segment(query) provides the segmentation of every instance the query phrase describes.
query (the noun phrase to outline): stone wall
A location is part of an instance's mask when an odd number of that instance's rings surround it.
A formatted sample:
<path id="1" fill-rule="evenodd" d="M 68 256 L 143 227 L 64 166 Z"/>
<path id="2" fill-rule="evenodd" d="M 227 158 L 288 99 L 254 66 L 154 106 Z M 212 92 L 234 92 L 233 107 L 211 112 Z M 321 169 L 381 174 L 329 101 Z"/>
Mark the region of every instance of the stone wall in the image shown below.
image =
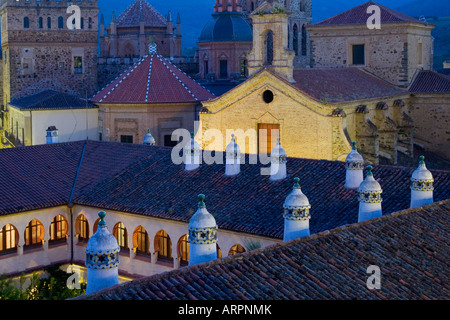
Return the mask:
<path id="1" fill-rule="evenodd" d="M 432 45 L 431 34 L 432 26 L 426 26 L 422 24 L 405 23 L 399 24 L 383 24 L 381 30 L 370 30 L 365 26 L 309 26 L 312 51 L 312 67 L 346 67 L 353 66 L 352 45 L 365 45 L 365 64 L 360 66 L 389 82 L 400 87 L 407 87 L 418 69 L 430 70 L 432 66 L 432 58 L 431 49 Z"/>

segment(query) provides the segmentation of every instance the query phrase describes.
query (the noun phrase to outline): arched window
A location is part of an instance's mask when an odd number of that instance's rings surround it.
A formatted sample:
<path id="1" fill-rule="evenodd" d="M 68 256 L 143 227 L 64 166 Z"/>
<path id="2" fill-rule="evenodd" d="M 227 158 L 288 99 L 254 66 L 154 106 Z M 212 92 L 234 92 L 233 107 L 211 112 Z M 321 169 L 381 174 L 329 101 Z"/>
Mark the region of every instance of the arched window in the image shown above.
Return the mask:
<path id="1" fill-rule="evenodd" d="M 305 25 L 303 25 L 302 28 L 302 41 L 301 39 L 302 47 L 302 55 L 305 56 L 307 55 L 307 34 Z"/>
<path id="2" fill-rule="evenodd" d="M 163 230 L 160 230 L 156 235 L 154 240 L 155 250 L 158 254 L 158 260 L 166 260 L 171 262 L 173 261 L 172 256 L 172 244 L 170 238 L 167 233 Z"/>
<path id="3" fill-rule="evenodd" d="M 61 15 L 59 18 L 58 16 L 58 27 L 59 29 L 63 29 L 64 27 L 64 19 Z"/>
<path id="4" fill-rule="evenodd" d="M 43 29 L 43 18 L 41 17 L 40 16 L 38 20 L 39 28 L 39 29 Z"/>
<path id="5" fill-rule="evenodd" d="M 188 265 L 189 259 L 189 250 L 188 235 L 186 234 L 179 239 L 177 246 L 178 257 L 180 258 L 180 264 L 183 265 Z"/>
<path id="6" fill-rule="evenodd" d="M 135 230 L 133 234 L 133 246 L 136 250 L 136 254 L 141 255 L 150 255 L 149 244 L 149 239 L 148 234 L 146 231 L 142 226 L 138 226 Z"/>
<path id="7" fill-rule="evenodd" d="M 91 17 L 89 17 L 88 22 L 88 29 L 92 29 L 92 26 L 93 22 Z"/>
<path id="8" fill-rule="evenodd" d="M 79 241 L 87 241 L 89 238 L 89 224 L 86 217 L 82 214 L 80 214 L 77 218 L 75 224 L 75 232 L 78 237 Z"/>
<path id="9" fill-rule="evenodd" d="M 68 224 L 66 219 L 61 215 L 57 215 L 52 221 L 50 225 L 50 242 L 55 242 L 63 240 L 65 240 L 67 235 L 68 228 Z"/>
<path id="10" fill-rule="evenodd" d="M 306 0 L 301 0 L 300 6 L 300 10 L 301 12 L 305 12 L 306 10 Z"/>
<path id="11" fill-rule="evenodd" d="M 295 53 L 296 57 L 299 53 L 298 34 L 298 29 L 297 24 L 294 24 L 293 29 L 293 49 Z"/>
<path id="12" fill-rule="evenodd" d="M 270 30 L 266 33 L 265 44 L 265 65 L 272 65 L 273 61 L 273 32 L 274 31 Z"/>
<path id="13" fill-rule="evenodd" d="M 17 248 L 17 246 L 19 239 L 19 235 L 16 228 L 12 225 L 10 224 L 6 224 L 0 231 L 0 255 L 2 254 L 6 254 L 10 252 L 15 252 Z"/>
<path id="14" fill-rule="evenodd" d="M 84 18 L 80 18 L 80 25 L 81 29 L 84 29 Z"/>
<path id="15" fill-rule="evenodd" d="M 230 255 L 234 255 L 236 254 L 245 252 L 245 250 L 242 245 L 238 244 L 237 244 L 233 246 L 232 246 L 228 254 L 228 255 L 232 256 Z"/>
<path id="16" fill-rule="evenodd" d="M 25 243 L 24 248 L 29 248 L 41 246 L 43 245 L 44 235 L 44 228 L 42 224 L 39 220 L 35 219 L 32 219 L 34 220 L 30 221 L 25 230 L 24 239 L 25 237 Z"/>
<path id="17" fill-rule="evenodd" d="M 29 28 L 30 24 L 29 19 L 28 17 L 24 17 L 24 28 L 27 29 Z"/>
<path id="18" fill-rule="evenodd" d="M 50 29 L 51 29 L 51 19 L 49 16 L 47 19 L 47 28 Z"/>
<path id="19" fill-rule="evenodd" d="M 128 236 L 127 231 L 123 223 L 121 222 L 117 222 L 113 229 L 113 235 L 115 236 L 120 247 L 120 248 L 124 250 L 128 248 Z"/>
<path id="20" fill-rule="evenodd" d="M 252 0 L 251 5 L 251 11 L 253 12 L 255 8 L 254 2 Z"/>

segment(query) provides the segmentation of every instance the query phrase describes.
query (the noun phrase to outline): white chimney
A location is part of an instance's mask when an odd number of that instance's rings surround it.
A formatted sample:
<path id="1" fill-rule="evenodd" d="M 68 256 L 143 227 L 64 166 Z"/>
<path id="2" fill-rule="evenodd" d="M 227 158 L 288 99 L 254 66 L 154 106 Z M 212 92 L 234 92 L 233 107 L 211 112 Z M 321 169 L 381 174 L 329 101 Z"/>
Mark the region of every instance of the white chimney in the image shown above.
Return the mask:
<path id="1" fill-rule="evenodd" d="M 309 225 L 309 221 L 311 217 L 309 211 L 311 207 L 308 199 L 302 192 L 299 183 L 299 177 L 294 179 L 295 184 L 292 191 L 287 197 L 283 205 L 284 211 L 283 215 L 284 219 L 284 241 L 289 241 L 296 238 L 310 235 Z"/>
<path id="2" fill-rule="evenodd" d="M 54 144 L 59 142 L 58 131 L 58 129 L 54 126 L 50 126 L 46 131 L 46 143 L 49 144 Z"/>
<path id="3" fill-rule="evenodd" d="M 86 259 L 85 264 L 87 268 L 87 281 L 86 294 L 90 293 L 110 287 L 119 283 L 118 273 L 119 259 L 119 254 L 120 248 L 116 239 L 109 231 L 104 220 L 106 214 L 103 210 L 98 213 L 100 220 L 98 224 L 98 228 L 96 232 L 89 240 L 85 250 L 86 254 Z"/>
<path id="4" fill-rule="evenodd" d="M 413 172 L 411 179 L 411 186 L 410 184 L 411 192 L 411 200 L 410 207 L 413 208 L 433 203 L 433 192 L 434 188 L 433 186 L 434 180 L 431 172 L 427 169 L 424 161 L 425 157 L 420 155 L 420 160 L 418 168 Z"/>
<path id="5" fill-rule="evenodd" d="M 236 143 L 234 134 L 232 134 L 231 142 L 230 142 L 226 148 L 226 160 L 225 175 L 229 176 L 233 176 L 239 174 L 240 172 L 240 163 L 241 153 L 239 145 Z"/>
<path id="6" fill-rule="evenodd" d="M 363 172 L 364 164 L 363 157 L 357 152 L 356 141 L 351 144 L 353 145 L 352 150 L 348 155 L 345 161 L 346 169 L 346 176 L 345 187 L 351 189 L 357 189 L 360 185 L 364 179 Z"/>
<path id="7" fill-rule="evenodd" d="M 287 176 L 286 164 L 287 162 L 287 155 L 284 149 L 281 147 L 280 138 L 278 138 L 277 144 L 274 148 L 271 153 L 271 165 L 270 172 L 271 176 L 270 179 L 274 181 L 285 179 Z"/>
<path id="8" fill-rule="evenodd" d="M 358 222 L 364 221 L 382 216 L 382 205 L 381 207 L 382 200 L 381 196 L 382 190 L 380 184 L 374 179 L 372 171 L 373 167 L 369 165 L 367 168 L 368 172 L 366 178 L 360 185 L 358 190 L 359 192 L 359 209 Z"/>
<path id="9" fill-rule="evenodd" d="M 186 171 L 191 171 L 196 169 L 200 167 L 201 161 L 201 153 L 199 144 L 195 141 L 194 137 L 194 133 L 191 133 L 191 138 L 184 148 L 184 152 L 185 168 Z"/>
<path id="10" fill-rule="evenodd" d="M 189 257 L 189 266 L 210 261 L 217 259 L 217 230 L 218 228 L 215 219 L 207 210 L 204 202 L 205 196 L 201 194 L 198 196 L 200 201 L 199 203 L 197 212 L 191 217 L 188 227 Z"/>

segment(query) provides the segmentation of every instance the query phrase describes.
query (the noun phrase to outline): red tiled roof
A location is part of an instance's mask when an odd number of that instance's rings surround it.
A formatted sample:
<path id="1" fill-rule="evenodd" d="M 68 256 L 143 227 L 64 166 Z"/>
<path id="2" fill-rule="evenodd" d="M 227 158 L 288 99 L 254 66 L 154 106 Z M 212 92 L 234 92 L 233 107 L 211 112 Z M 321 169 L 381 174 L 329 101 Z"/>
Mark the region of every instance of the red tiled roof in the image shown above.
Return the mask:
<path id="1" fill-rule="evenodd" d="M 409 92 L 416 93 L 450 93 L 450 77 L 433 71 L 420 71 L 415 78 L 412 83 L 409 89 Z"/>
<path id="2" fill-rule="evenodd" d="M 87 295 L 75 298 L 75 300 L 298 300 L 427 300 L 432 299 L 443 300 L 450 299 L 449 284 L 449 256 L 450 200 L 419 208 L 412 209 L 315 235 L 209 262 L 127 282 Z M 381 275 L 381 290 L 369 290 L 366 285 L 369 275 L 366 271 L 370 265 L 379 266 Z"/>
<path id="3" fill-rule="evenodd" d="M 413 22 L 424 23 L 424 22 L 384 6 L 372 1 L 369 1 L 365 3 L 343 12 L 337 15 L 324 20 L 313 24 L 313 26 L 341 25 L 366 25 L 368 19 L 373 13 L 367 13 L 367 8 L 372 5 L 376 5 L 380 7 L 381 19 L 381 23 L 409 22 Z"/>
<path id="4" fill-rule="evenodd" d="M 167 23 L 166 19 L 152 6 L 148 2 L 144 0 L 136 0 L 116 19 L 116 23 L 118 27 L 136 27 L 140 26 L 140 22 L 141 16 L 144 20 L 145 26 L 150 27 L 166 27 Z"/>
<path id="5" fill-rule="evenodd" d="M 174 165 L 171 158 L 171 149 L 150 146 L 150 156 L 126 169 L 120 174 L 107 180 L 75 198 L 73 202 L 77 204 L 177 221 L 188 222 L 192 214 L 197 209 L 197 195 L 201 193 L 205 194 L 208 211 L 215 215 L 219 228 L 223 229 L 276 238 L 283 238 L 283 204 L 286 197 L 292 189 L 294 177 L 299 177 L 303 193 L 308 197 L 312 207 L 311 212 L 312 218 L 310 224 L 311 234 L 357 222 L 358 217 L 358 192 L 344 188 L 345 176 L 345 162 L 292 158 L 288 158 L 287 171 L 291 178 L 276 182 L 270 181 L 268 177 L 261 175 L 262 164 L 249 164 L 249 158 L 241 168 L 241 173 L 233 177 L 224 177 L 225 165 L 221 164 L 204 165 L 192 172 L 186 172 L 183 165 Z M 383 213 L 387 214 L 408 208 L 410 204 L 410 177 L 415 168 L 407 168 L 388 166 L 376 166 L 374 174 L 383 188 Z M 450 182 L 450 171 L 432 171 L 435 182 L 434 200 L 437 201 L 449 198 Z"/>
<path id="6" fill-rule="evenodd" d="M 298 89 L 319 101 L 334 103 L 385 97 L 400 95 L 409 93 L 405 90 L 397 87 L 381 79 L 358 68 L 312 68 L 308 69 L 300 69 L 294 70 L 294 80 L 297 81 L 293 85 Z"/>
<path id="7" fill-rule="evenodd" d="M 147 55 L 94 96 L 90 101 L 98 103 L 166 103 L 203 101 L 215 98 L 215 96 L 192 79 L 160 55 L 152 54 L 154 55 Z"/>

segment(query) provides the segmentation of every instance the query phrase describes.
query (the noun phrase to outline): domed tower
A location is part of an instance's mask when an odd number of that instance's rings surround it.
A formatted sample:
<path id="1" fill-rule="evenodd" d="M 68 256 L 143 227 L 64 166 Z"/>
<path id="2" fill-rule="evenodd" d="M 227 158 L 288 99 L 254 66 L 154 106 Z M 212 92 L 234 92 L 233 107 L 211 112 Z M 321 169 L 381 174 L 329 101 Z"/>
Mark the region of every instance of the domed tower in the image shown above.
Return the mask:
<path id="1" fill-rule="evenodd" d="M 284 241 L 289 241 L 296 238 L 310 235 L 309 225 L 309 221 L 311 216 L 309 211 L 311 207 L 308 199 L 302 192 L 299 183 L 299 178 L 295 178 L 294 181 L 295 183 L 293 189 L 286 199 L 283 206 L 284 210 L 283 216 L 284 218 Z"/>
<path id="2" fill-rule="evenodd" d="M 411 179 L 411 200 L 410 207 L 413 208 L 433 203 L 433 192 L 434 188 L 433 186 L 434 180 L 431 172 L 427 169 L 424 161 L 425 157 L 420 155 L 420 160 L 418 168 L 413 172 Z"/>
<path id="3" fill-rule="evenodd" d="M 345 161 L 346 171 L 346 176 L 345 187 L 351 189 L 357 189 L 360 185 L 364 178 L 363 176 L 364 162 L 363 158 L 359 152 L 357 151 L 356 142 L 353 142 L 352 145 L 353 145 L 352 150 L 348 155 Z"/>
<path id="4" fill-rule="evenodd" d="M 381 196 L 382 190 L 380 184 L 374 179 L 372 171 L 373 167 L 368 165 L 367 170 L 368 170 L 366 178 L 360 185 L 358 190 L 359 192 L 359 211 L 358 222 L 364 221 L 382 216 L 382 205 L 381 207 L 382 200 Z"/>
<path id="5" fill-rule="evenodd" d="M 241 157 L 241 153 L 239 145 L 236 143 L 234 134 L 232 134 L 231 142 L 227 145 L 226 150 L 226 164 L 225 175 L 229 176 L 233 176 L 239 174 L 240 172 Z"/>
<path id="6" fill-rule="evenodd" d="M 199 144 L 195 141 L 194 135 L 193 131 L 191 134 L 191 138 L 184 148 L 184 152 L 185 170 L 187 171 L 191 171 L 196 169 L 200 167 L 201 161 L 201 152 Z"/>
<path id="7" fill-rule="evenodd" d="M 115 237 L 109 231 L 104 220 L 106 214 L 103 210 L 98 213 L 100 220 L 98 224 L 98 228 L 96 232 L 89 240 L 85 250 L 86 254 L 86 259 L 85 264 L 87 268 L 87 283 L 86 294 L 88 294 L 114 285 L 119 283 L 118 275 L 119 257 L 120 248 Z"/>
<path id="8" fill-rule="evenodd" d="M 189 249 L 189 266 L 217 259 L 217 249 L 216 245 L 217 241 L 217 230 L 218 228 L 215 219 L 207 210 L 204 202 L 205 196 L 201 194 L 198 196 L 200 201 L 199 203 L 197 212 L 191 217 L 188 227 L 189 231 L 188 235 Z"/>
<path id="9" fill-rule="evenodd" d="M 143 140 L 143 144 L 146 145 L 155 145 L 156 142 L 154 138 L 151 134 L 150 129 L 148 129 L 147 133 Z"/>
<path id="10" fill-rule="evenodd" d="M 270 179 L 275 181 L 277 180 L 281 180 L 287 177 L 287 171 L 286 167 L 287 161 L 287 154 L 285 150 L 283 149 L 281 145 L 280 138 L 278 138 L 277 144 L 272 151 L 270 156 L 271 160 L 271 164 L 270 171 L 271 176 Z"/>
<path id="11" fill-rule="evenodd" d="M 205 25 L 198 40 L 199 54 L 199 71 L 201 80 L 235 80 L 247 77 L 247 53 L 251 50 L 252 44 L 252 30 L 251 26 L 244 17 L 242 13 L 242 8 L 238 0 L 216 0 L 214 11 L 211 18 Z"/>

